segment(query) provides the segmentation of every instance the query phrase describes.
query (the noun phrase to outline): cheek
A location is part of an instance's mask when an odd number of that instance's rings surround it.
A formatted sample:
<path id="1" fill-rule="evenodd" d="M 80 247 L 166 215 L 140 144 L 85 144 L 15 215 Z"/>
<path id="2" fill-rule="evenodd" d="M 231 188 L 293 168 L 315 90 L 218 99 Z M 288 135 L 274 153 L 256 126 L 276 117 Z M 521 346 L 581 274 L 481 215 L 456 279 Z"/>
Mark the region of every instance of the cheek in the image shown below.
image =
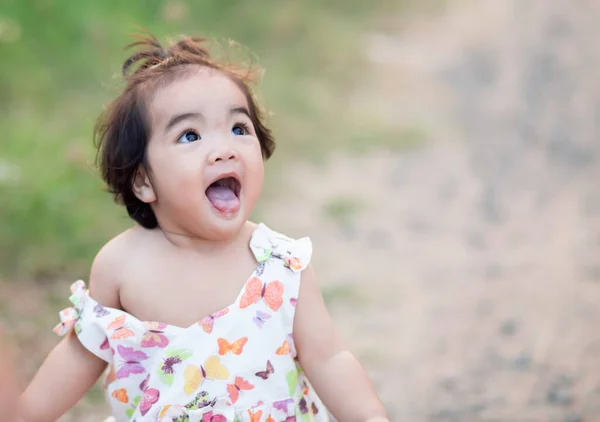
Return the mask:
<path id="1" fill-rule="evenodd" d="M 264 161 L 263 159 L 259 141 L 255 138 L 254 139 L 246 141 L 238 147 L 238 151 L 245 170 L 245 175 L 253 187 L 258 183 L 261 185 L 264 177 Z"/>
<path id="2" fill-rule="evenodd" d="M 246 156 L 246 165 L 253 177 L 260 178 L 261 182 L 264 177 L 264 162 L 260 145 L 257 140 L 256 143 L 251 150 Z"/>
<path id="3" fill-rule="evenodd" d="M 247 168 L 247 173 L 251 180 L 252 196 L 258 196 L 261 192 L 264 180 L 264 162 L 261 155 L 257 155 L 252 161 L 248 163 Z"/>
<path id="4" fill-rule="evenodd" d="M 193 159 L 193 154 L 175 154 L 174 151 L 165 150 L 157 151 L 159 150 L 149 151 L 148 158 L 152 170 L 153 178 L 153 183 L 159 193 L 167 194 L 172 191 L 180 191 L 192 185 L 196 185 L 202 180 L 201 175 L 201 169 L 196 160 Z"/>

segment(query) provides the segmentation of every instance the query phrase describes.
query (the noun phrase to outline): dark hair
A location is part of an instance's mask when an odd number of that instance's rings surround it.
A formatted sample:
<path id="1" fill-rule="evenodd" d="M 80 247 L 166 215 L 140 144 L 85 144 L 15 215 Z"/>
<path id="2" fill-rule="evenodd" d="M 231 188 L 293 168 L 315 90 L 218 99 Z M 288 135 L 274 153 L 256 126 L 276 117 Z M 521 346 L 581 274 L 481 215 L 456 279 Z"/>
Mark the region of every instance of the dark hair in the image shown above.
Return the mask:
<path id="1" fill-rule="evenodd" d="M 94 132 L 95 143 L 98 149 L 97 160 L 103 180 L 107 183 L 108 191 L 114 195 L 115 201 L 124 204 L 130 217 L 146 228 L 156 228 L 159 224 L 150 205 L 139 200 L 133 191 L 133 184 L 140 165 L 147 165 L 146 156 L 147 144 L 150 137 L 150 127 L 147 106 L 150 93 L 157 88 L 165 86 L 177 79 L 192 73 L 198 65 L 224 72 L 235 83 L 244 94 L 249 106 L 249 112 L 261 147 L 263 158 L 268 159 L 273 153 L 275 145 L 271 131 L 265 126 L 263 114 L 257 104 L 250 86 L 256 79 L 259 70 L 251 67 L 219 63 L 211 58 L 207 49 L 201 45 L 206 39 L 194 37 L 183 37 L 177 42 L 172 44 L 166 49 L 151 35 L 141 35 L 139 40 L 125 47 L 138 49 L 123 63 L 122 72 L 126 85 L 120 95 L 111 102 L 98 119 Z M 138 67 L 133 69 L 138 62 Z"/>

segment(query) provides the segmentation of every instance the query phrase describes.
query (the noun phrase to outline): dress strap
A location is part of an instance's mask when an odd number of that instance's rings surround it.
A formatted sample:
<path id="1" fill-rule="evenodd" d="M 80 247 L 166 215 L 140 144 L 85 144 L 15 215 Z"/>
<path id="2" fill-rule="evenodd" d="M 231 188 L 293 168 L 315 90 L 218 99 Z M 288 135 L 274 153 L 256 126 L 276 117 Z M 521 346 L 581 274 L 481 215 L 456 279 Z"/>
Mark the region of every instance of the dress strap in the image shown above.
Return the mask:
<path id="1" fill-rule="evenodd" d="M 310 262 L 312 255 L 312 242 L 308 237 L 304 237 L 297 240 L 292 239 L 282 234 L 275 232 L 262 223 L 260 223 L 255 230 L 250 241 L 250 247 L 256 259 L 259 263 L 274 258 L 283 260 L 285 266 L 295 273 L 300 272 L 306 268 Z"/>

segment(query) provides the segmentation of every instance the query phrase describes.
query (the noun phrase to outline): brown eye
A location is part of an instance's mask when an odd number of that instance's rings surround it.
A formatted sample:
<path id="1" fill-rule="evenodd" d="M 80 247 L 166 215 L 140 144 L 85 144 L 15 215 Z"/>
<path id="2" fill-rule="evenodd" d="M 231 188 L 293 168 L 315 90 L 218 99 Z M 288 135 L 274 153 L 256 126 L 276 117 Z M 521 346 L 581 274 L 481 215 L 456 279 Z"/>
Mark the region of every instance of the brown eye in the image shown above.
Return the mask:
<path id="1" fill-rule="evenodd" d="M 198 134 L 194 131 L 186 131 L 178 138 L 177 142 L 182 143 L 189 143 L 200 140 L 201 138 L 199 134 Z"/>

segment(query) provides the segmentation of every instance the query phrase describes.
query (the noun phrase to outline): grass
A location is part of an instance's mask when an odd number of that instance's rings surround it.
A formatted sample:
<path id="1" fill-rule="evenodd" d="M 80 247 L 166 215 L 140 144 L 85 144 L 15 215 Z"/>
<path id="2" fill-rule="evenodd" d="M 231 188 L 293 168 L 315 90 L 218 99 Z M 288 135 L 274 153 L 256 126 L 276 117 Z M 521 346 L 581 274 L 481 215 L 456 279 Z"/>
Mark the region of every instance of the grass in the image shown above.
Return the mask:
<path id="1" fill-rule="evenodd" d="M 324 2 L 315 0 L 281 1 L 271 0 L 167 1 L 163 0 L 83 2 L 38 0 L 4 0 L 0 6 L 0 131 L 3 135 L 0 141 L 0 274 L 7 279 L 44 279 L 59 276 L 86 277 L 91 260 L 101 245 L 130 223 L 123 209 L 114 205 L 96 174 L 91 136 L 94 121 L 102 106 L 118 91 L 119 83 L 114 77 L 126 55 L 121 48 L 130 41 L 128 35 L 141 27 L 149 29 L 161 40 L 181 33 L 238 40 L 258 56 L 260 65 L 267 70 L 259 94 L 272 114 L 270 121 L 280 143 L 271 164 L 271 173 L 276 173 L 292 159 L 322 157 L 334 148 L 362 148 L 365 144 L 390 146 L 389 133 L 382 124 L 361 120 L 360 113 L 345 105 L 364 69 L 360 47 L 360 36 L 378 16 L 398 10 L 404 3 L 392 1 L 335 0 Z M 418 131 L 398 138 L 400 142 L 420 136 Z"/>

